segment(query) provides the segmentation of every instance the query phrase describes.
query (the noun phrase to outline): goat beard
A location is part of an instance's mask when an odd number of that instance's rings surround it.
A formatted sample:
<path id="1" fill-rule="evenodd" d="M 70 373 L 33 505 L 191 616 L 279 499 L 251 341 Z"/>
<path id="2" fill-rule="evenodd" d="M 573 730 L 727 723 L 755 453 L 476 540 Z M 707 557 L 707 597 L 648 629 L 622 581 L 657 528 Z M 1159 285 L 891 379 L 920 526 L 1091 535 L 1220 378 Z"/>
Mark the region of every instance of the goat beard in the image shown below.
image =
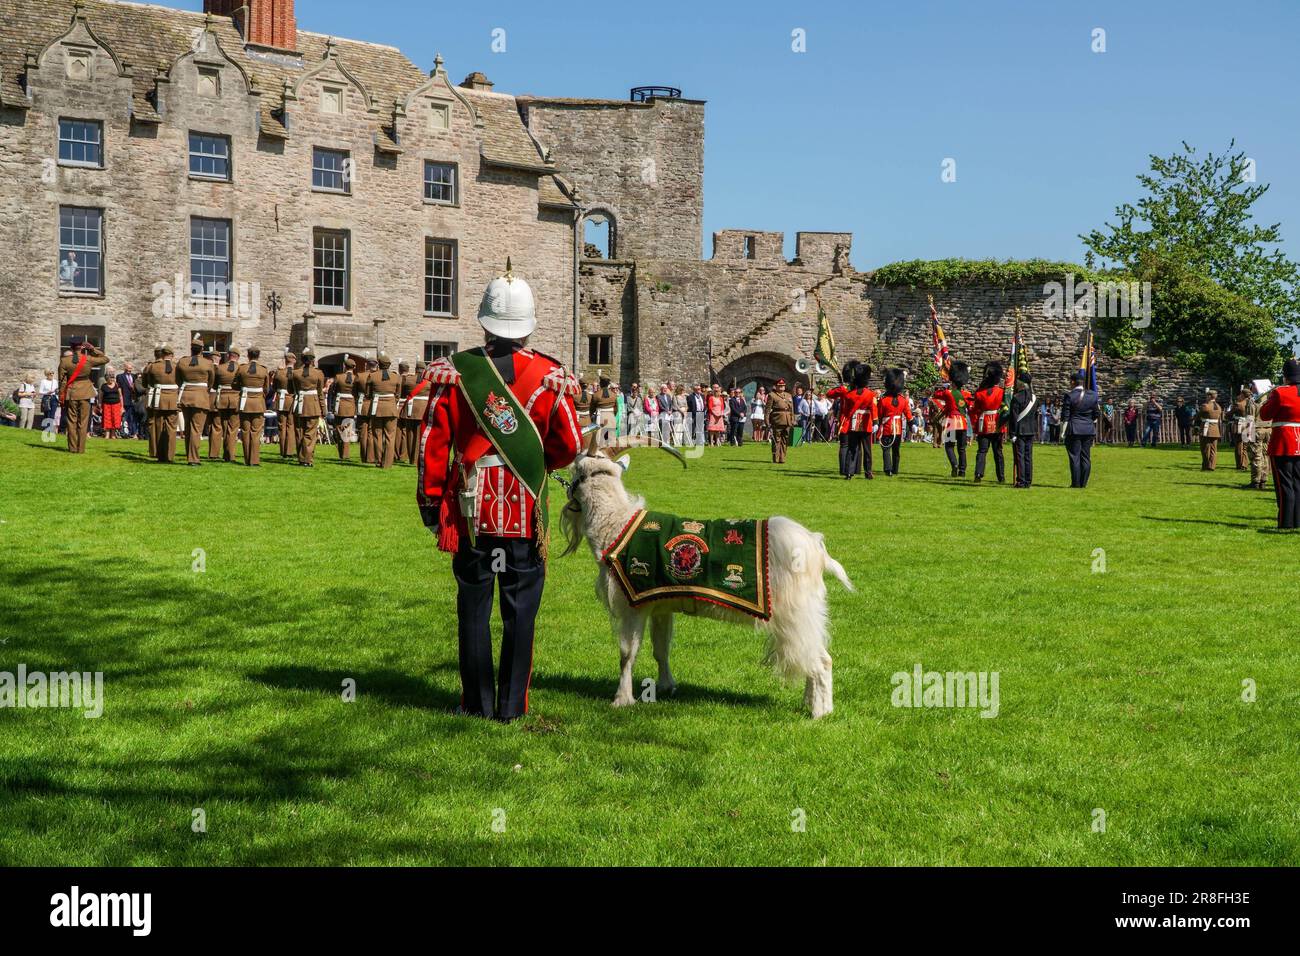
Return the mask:
<path id="1" fill-rule="evenodd" d="M 570 500 L 561 511 L 561 529 L 566 541 L 566 547 L 561 553 L 561 557 L 567 556 L 576 552 L 583 539 L 583 513 L 580 507 L 575 507 L 576 501 Z"/>

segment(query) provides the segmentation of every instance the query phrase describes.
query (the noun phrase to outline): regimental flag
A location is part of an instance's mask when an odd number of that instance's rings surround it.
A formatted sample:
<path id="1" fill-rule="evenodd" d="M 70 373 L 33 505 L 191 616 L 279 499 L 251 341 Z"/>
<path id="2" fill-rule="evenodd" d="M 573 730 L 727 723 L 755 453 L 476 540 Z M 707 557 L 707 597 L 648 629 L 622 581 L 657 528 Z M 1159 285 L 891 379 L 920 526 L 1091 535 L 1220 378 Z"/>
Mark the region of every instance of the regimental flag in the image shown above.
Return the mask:
<path id="1" fill-rule="evenodd" d="M 1084 376 L 1084 384 L 1086 389 L 1097 390 L 1097 380 L 1096 357 L 1092 330 L 1089 328 L 1081 357 L 1079 370 Z"/>
<path id="2" fill-rule="evenodd" d="M 933 349 L 933 359 L 935 364 L 939 369 L 943 380 L 948 382 L 951 363 L 950 351 L 943 331 L 938 321 L 937 310 L 931 301 L 930 308 L 932 327 Z"/>
<path id="3" fill-rule="evenodd" d="M 1018 375 L 1028 371 L 1027 362 L 1023 348 L 1020 323 L 1017 318 L 1011 344 L 1011 359 L 1005 375 L 1002 415 L 1005 419 L 1009 415 L 1011 398 L 1014 390 Z"/>
<path id="4" fill-rule="evenodd" d="M 814 351 L 814 357 L 817 362 L 833 369 L 838 368 L 838 363 L 835 357 L 835 345 L 832 330 L 824 309 L 819 306 L 818 315 L 818 329 L 816 345 Z"/>

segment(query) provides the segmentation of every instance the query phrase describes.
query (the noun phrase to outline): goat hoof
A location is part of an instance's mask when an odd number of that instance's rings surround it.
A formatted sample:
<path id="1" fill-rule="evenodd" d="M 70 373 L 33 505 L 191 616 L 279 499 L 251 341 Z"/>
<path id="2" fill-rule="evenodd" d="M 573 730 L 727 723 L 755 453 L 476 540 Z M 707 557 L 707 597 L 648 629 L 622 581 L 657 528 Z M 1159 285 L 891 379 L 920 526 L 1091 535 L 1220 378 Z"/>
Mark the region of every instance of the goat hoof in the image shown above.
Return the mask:
<path id="1" fill-rule="evenodd" d="M 656 694 L 660 697 L 675 697 L 677 690 L 677 686 L 675 682 L 666 684 L 656 684 Z"/>
<path id="2" fill-rule="evenodd" d="M 621 695 L 615 697 L 611 705 L 616 708 L 630 706 L 635 703 L 635 698 L 629 695 L 625 697 Z"/>

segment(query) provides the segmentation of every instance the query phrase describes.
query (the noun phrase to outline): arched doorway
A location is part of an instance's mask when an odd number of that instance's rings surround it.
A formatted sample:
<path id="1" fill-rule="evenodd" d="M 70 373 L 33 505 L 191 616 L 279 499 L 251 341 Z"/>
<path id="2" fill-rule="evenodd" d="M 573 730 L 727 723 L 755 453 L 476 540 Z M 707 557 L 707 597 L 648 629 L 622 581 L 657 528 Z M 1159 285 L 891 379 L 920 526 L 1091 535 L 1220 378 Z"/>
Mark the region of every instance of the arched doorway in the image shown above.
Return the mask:
<path id="1" fill-rule="evenodd" d="M 797 373 L 793 359 L 784 354 L 772 352 L 756 352 L 739 357 L 726 365 L 718 372 L 718 380 L 724 388 L 730 388 L 733 382 L 740 387 L 751 400 L 757 388 L 761 384 L 770 392 L 778 379 L 784 379 L 790 387 L 806 379 Z"/>

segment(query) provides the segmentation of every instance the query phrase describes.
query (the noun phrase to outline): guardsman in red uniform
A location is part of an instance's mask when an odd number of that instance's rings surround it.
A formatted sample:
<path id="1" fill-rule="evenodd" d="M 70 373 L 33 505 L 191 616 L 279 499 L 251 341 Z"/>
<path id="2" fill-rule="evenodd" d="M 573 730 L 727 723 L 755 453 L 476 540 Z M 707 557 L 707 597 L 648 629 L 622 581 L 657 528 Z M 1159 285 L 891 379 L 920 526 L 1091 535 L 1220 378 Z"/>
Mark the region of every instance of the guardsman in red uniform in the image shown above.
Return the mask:
<path id="1" fill-rule="evenodd" d="M 879 433 L 885 476 L 898 475 L 901 450 L 901 445 L 906 439 L 912 416 L 910 400 L 905 391 L 905 375 L 901 368 L 890 368 L 884 372 L 884 393 L 878 400 Z"/>
<path id="2" fill-rule="evenodd" d="M 1280 529 L 1300 529 L 1300 360 L 1291 357 L 1284 365 L 1284 384 L 1273 389 L 1267 396 L 1259 413 L 1261 419 L 1273 422 L 1268 451 L 1271 461 L 1278 508 L 1277 524 Z"/>
<path id="3" fill-rule="evenodd" d="M 988 452 L 992 449 L 998 483 L 1005 482 L 1005 470 L 1001 414 L 1004 398 L 1004 378 L 1002 365 L 995 361 L 987 364 L 980 387 L 970 398 L 970 412 L 978 442 L 974 480 L 979 483 L 983 480 Z"/>
<path id="4" fill-rule="evenodd" d="M 486 333 L 486 346 L 463 351 L 432 363 L 426 371 L 431 395 L 419 437 L 418 504 L 424 524 L 437 536 L 439 549 L 454 554 L 452 569 L 458 586 L 457 605 L 460 669 L 462 688 L 461 713 L 509 721 L 527 713 L 532 664 L 535 619 L 543 590 L 548 537 L 547 474 L 572 463 L 580 445 L 580 422 L 574 403 L 579 383 L 554 360 L 525 346 L 536 325 L 536 307 L 528 283 L 512 274 L 508 262 L 506 274 L 489 283 L 477 316 Z M 499 676 L 494 678 L 490 625 L 493 593 L 499 577 L 503 628 Z"/>
<path id="5" fill-rule="evenodd" d="M 950 463 L 952 477 L 964 477 L 966 469 L 966 449 L 969 433 L 969 404 L 973 396 L 965 387 L 969 379 L 969 368 L 966 363 L 953 361 L 948 372 L 949 380 L 940 385 L 933 394 L 932 401 L 938 410 L 938 424 L 941 429 L 944 448 Z"/>
<path id="6" fill-rule="evenodd" d="M 825 394 L 829 400 L 838 400 L 838 411 L 839 467 L 841 475 L 848 481 L 861 471 L 862 457 L 862 432 L 853 430 L 854 415 L 862 396 L 855 382 L 862 364 L 855 359 L 846 364 L 841 374 L 841 384 L 832 388 Z"/>

